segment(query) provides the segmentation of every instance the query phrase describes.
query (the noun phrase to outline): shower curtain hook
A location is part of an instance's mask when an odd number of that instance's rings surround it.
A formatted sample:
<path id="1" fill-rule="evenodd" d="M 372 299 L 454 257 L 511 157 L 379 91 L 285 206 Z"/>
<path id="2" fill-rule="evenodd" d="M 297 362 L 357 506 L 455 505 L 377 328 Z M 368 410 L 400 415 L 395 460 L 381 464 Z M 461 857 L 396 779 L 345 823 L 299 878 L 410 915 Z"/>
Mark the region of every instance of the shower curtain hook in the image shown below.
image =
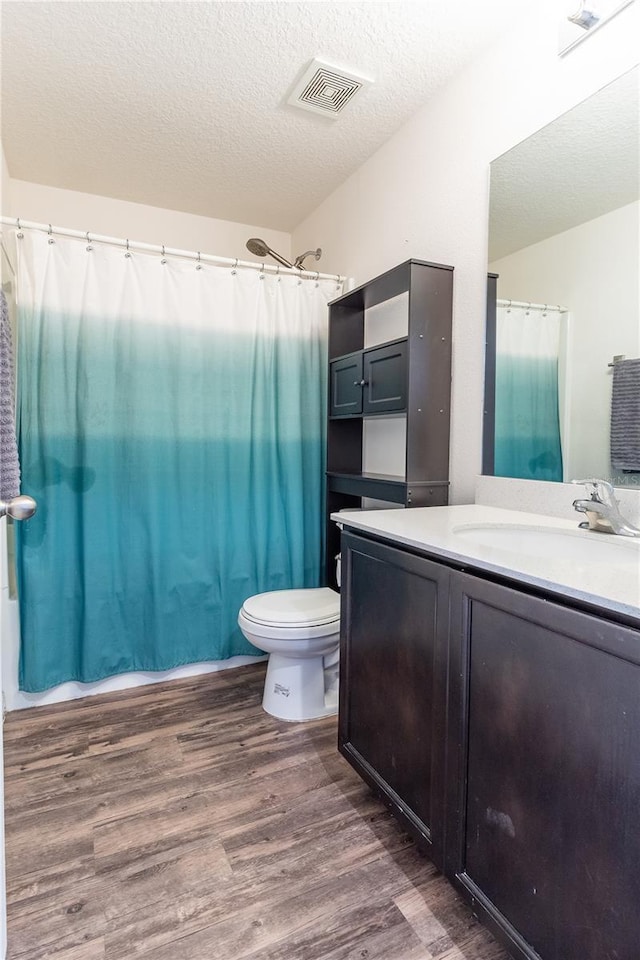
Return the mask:
<path id="1" fill-rule="evenodd" d="M 93 250 L 93 247 L 90 240 L 89 232 L 87 230 L 86 235 L 87 245 L 86 250 L 89 252 Z"/>
<path id="2" fill-rule="evenodd" d="M 125 258 L 130 258 L 131 254 L 129 250 L 129 240 L 127 237 L 126 242 L 126 247 Z"/>
<path id="3" fill-rule="evenodd" d="M 20 223 L 20 218 L 16 218 L 18 231 L 16 235 L 18 239 L 22 239 L 24 236 Z"/>
<path id="4" fill-rule="evenodd" d="M 260 269 L 259 279 L 264 281 L 265 272 L 264 274 L 265 268 L 265 263 L 263 262 Z"/>
<path id="5" fill-rule="evenodd" d="M 202 269 L 201 260 L 201 255 L 199 250 L 197 253 L 197 259 L 196 270 L 200 270 Z"/>
<path id="6" fill-rule="evenodd" d="M 529 302 L 527 307 L 525 315 L 527 316 L 530 314 L 531 302 Z"/>
<path id="7" fill-rule="evenodd" d="M 231 275 L 235 276 L 237 273 L 237 268 L 239 260 L 236 257 L 235 262 L 233 268 L 231 271 Z"/>
<path id="8" fill-rule="evenodd" d="M 52 229 L 52 226 L 49 222 L 48 229 L 48 244 L 52 244 L 56 242 L 55 241 L 52 234 L 53 233 Z"/>
<path id="9" fill-rule="evenodd" d="M 541 315 L 546 316 L 547 314 L 547 309 L 548 305 L 546 304 L 545 303 L 543 310 L 543 314 Z"/>
<path id="10" fill-rule="evenodd" d="M 165 255 L 165 247 L 166 246 L 162 245 L 162 251 L 161 264 L 166 264 L 167 262 Z"/>
<path id="11" fill-rule="evenodd" d="M 318 288 L 319 286 L 319 271 L 317 271 L 316 274 L 315 283 L 315 287 Z"/>
<path id="12" fill-rule="evenodd" d="M 278 283 L 279 282 L 281 282 L 280 271 L 280 264 L 278 264 L 277 269 L 276 275 Z"/>

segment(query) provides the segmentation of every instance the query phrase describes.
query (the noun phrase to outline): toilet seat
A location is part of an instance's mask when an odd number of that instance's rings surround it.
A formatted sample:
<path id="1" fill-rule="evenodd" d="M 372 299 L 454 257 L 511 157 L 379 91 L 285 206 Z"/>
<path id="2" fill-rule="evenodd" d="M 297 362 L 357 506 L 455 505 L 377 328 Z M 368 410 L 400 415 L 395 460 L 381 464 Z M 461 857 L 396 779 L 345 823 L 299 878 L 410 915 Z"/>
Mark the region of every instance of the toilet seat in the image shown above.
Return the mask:
<path id="1" fill-rule="evenodd" d="M 329 588 L 306 589 L 273 591 L 249 597 L 244 603 L 240 612 L 254 625 L 286 630 L 291 629 L 333 626 L 340 620 L 340 594 Z"/>

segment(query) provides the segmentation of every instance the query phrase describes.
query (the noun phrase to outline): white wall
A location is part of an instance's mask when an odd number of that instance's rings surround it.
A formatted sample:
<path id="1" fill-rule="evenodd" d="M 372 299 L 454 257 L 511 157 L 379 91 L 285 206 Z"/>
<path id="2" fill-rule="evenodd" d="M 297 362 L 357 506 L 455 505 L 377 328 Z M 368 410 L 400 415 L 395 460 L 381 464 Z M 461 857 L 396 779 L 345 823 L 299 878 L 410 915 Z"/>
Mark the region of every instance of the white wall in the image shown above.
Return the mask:
<path id="1" fill-rule="evenodd" d="M 638 228 L 640 209 L 637 201 L 491 263 L 490 270 L 499 274 L 498 297 L 567 306 L 571 312 L 568 351 L 570 366 L 569 417 L 571 429 L 563 454 L 568 477 L 611 477 L 609 449 L 611 382 L 611 369 L 607 366 L 613 355 L 640 356 L 638 267 L 640 256 Z"/>
<path id="2" fill-rule="evenodd" d="M 9 198 L 10 190 L 10 178 L 4 150 L 0 141 L 1 164 L 0 177 L 0 211 L 4 211 L 8 207 L 10 202 Z"/>
<path id="3" fill-rule="evenodd" d="M 640 33 L 640 4 L 633 4 L 562 59 L 556 56 L 560 5 L 554 0 L 534 3 L 526 19 L 431 99 L 427 105 L 311 214 L 293 233 L 293 248 L 319 244 L 327 251 L 325 269 L 353 276 L 359 284 L 410 256 L 452 264 L 455 268 L 451 470 L 452 502 L 473 501 L 475 476 L 480 471 L 488 217 L 489 162 L 633 66 L 638 61 L 637 38 Z"/>
<path id="4" fill-rule="evenodd" d="M 289 259 L 291 247 L 291 234 L 254 225 L 241 224 L 120 200 L 32 183 L 13 178 L 10 182 L 8 197 L 3 197 L 2 213 L 7 216 L 53 224 L 58 226 L 171 247 L 248 260 L 258 260 L 246 250 L 245 243 L 251 237 L 262 237 L 269 246 Z"/>

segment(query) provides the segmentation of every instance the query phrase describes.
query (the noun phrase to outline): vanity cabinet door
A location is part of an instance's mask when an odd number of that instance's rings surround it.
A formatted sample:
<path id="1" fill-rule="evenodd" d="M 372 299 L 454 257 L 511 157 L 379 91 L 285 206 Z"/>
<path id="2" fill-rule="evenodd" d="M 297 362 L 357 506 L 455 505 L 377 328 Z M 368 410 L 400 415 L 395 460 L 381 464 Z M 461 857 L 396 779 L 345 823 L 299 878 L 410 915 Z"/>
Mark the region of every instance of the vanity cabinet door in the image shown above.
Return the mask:
<path id="1" fill-rule="evenodd" d="M 350 533 L 342 533 L 342 613 L 339 748 L 352 765 L 381 796 L 437 865 L 442 866 L 443 826 L 443 801 L 444 719 L 446 688 L 446 630 L 448 570 L 427 560 Z"/>
<path id="2" fill-rule="evenodd" d="M 640 951 L 640 632 L 463 574 L 453 574 L 451 596 L 450 727 L 448 765 L 447 875 L 464 891 L 480 915 L 505 937 L 514 957 L 548 960 L 638 960 Z"/>

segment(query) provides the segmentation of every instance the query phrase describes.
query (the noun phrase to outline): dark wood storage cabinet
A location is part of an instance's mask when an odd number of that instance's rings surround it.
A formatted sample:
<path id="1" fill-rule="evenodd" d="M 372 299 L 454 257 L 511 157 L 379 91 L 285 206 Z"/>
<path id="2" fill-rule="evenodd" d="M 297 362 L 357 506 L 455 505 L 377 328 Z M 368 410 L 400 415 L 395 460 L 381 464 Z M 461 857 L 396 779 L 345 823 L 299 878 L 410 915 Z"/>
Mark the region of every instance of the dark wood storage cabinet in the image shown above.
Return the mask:
<path id="1" fill-rule="evenodd" d="M 452 295 L 453 267 L 417 260 L 408 260 L 329 304 L 329 387 L 327 451 L 327 472 L 326 583 L 335 586 L 334 559 L 339 550 L 339 533 L 329 514 L 340 509 L 359 507 L 364 497 L 410 506 L 444 505 L 448 502 Z M 406 456 L 403 476 L 363 472 L 363 419 L 382 416 L 404 416 L 406 425 Z M 407 336 L 365 347 L 365 311 L 402 295 L 408 294 Z"/>
<path id="2" fill-rule="evenodd" d="M 450 756 L 459 773 L 450 782 L 448 872 L 488 920 L 499 923 L 516 958 L 552 960 L 636 960 L 640 955 L 640 637 L 639 631 L 475 577 L 456 574 L 452 581 L 451 676 Z"/>
<path id="3" fill-rule="evenodd" d="M 640 629 L 572 606 L 478 574 L 462 573 L 456 566 L 348 532 L 343 535 L 343 578 L 340 727 L 340 751 L 376 790 L 517 960 L 639 960 L 640 948 Z"/>
<path id="4" fill-rule="evenodd" d="M 341 358 L 330 363 L 329 371 L 330 393 L 330 402 L 329 413 L 330 417 L 353 416 L 358 416 L 362 415 L 363 367 L 363 356 L 361 351 Z"/>
<path id="5" fill-rule="evenodd" d="M 440 680 L 445 669 L 448 570 L 421 558 L 350 534 L 342 535 L 342 631 L 339 744 L 343 754 L 392 809 L 439 867 L 443 866 L 444 727 L 446 689 Z"/>
<path id="6" fill-rule="evenodd" d="M 348 355 L 330 363 L 330 401 L 329 416 L 333 418 L 348 416 L 377 415 L 395 413 L 406 413 L 407 397 L 407 339 L 403 338 L 386 344 Z"/>

